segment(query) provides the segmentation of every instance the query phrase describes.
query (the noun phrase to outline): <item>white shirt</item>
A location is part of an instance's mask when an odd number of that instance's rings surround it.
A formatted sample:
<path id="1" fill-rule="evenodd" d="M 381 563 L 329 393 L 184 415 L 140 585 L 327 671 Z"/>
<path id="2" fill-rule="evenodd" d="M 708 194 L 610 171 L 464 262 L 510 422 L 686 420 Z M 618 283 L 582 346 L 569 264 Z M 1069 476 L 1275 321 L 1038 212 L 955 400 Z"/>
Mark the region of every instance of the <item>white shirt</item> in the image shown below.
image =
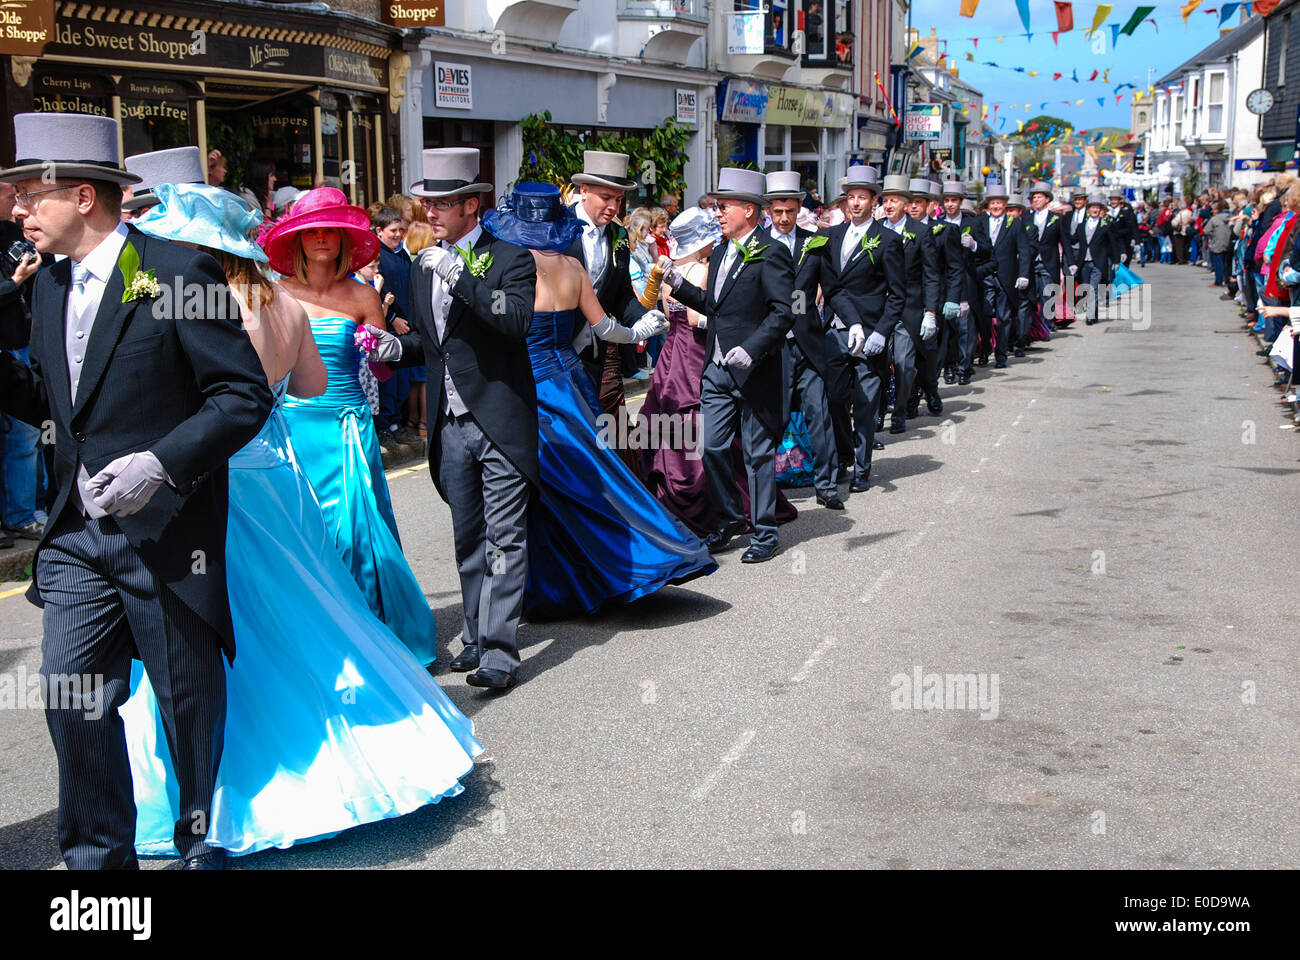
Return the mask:
<path id="1" fill-rule="evenodd" d="M 1034 223 L 1040 239 L 1044 231 L 1050 212 L 1046 207 L 1042 210 L 1033 212 Z"/>
<path id="2" fill-rule="evenodd" d="M 113 231 L 104 238 L 81 262 L 71 261 L 74 278 L 80 267 L 88 273 L 80 298 L 74 287 L 69 293 L 65 317 L 65 342 L 71 398 L 75 406 L 81 374 L 96 316 L 108 282 L 117 266 L 118 259 L 129 234 L 125 224 L 119 222 Z M 93 504 L 93 492 L 89 487 L 90 476 L 84 464 L 80 464 L 77 476 L 79 506 L 83 514 L 93 518 L 107 516 L 106 512 Z"/>
<path id="3" fill-rule="evenodd" d="M 844 236 L 841 252 L 841 268 L 843 268 L 861 243 L 863 237 L 869 228 L 872 220 L 868 219 L 858 226 L 849 221 Z"/>
<path id="4" fill-rule="evenodd" d="M 609 265 L 610 256 L 604 228 L 594 224 L 582 203 L 580 201 L 575 208 L 576 217 L 584 224 L 582 239 L 584 255 L 593 287 L 598 287 Z"/>
<path id="5" fill-rule="evenodd" d="M 774 238 L 786 246 L 794 257 L 797 245 L 797 227 L 788 233 L 782 233 L 773 226 L 771 229 L 771 233 Z M 796 339 L 792 328 L 786 335 L 787 341 Z"/>
<path id="6" fill-rule="evenodd" d="M 1085 222 L 1085 246 L 1086 250 L 1085 261 L 1090 263 L 1092 260 L 1090 249 L 1087 249 L 1087 244 L 1091 243 L 1096 229 L 1100 222 L 1099 218 L 1088 217 Z"/>
<path id="7" fill-rule="evenodd" d="M 434 321 L 440 343 L 443 341 L 453 299 L 450 290 L 437 274 L 431 274 L 431 304 Z M 460 416 L 466 414 L 468 410 L 455 385 L 450 373 L 449 365 L 444 362 L 444 412 L 452 416 Z M 481 225 L 476 224 L 472 230 L 454 244 L 442 240 L 441 246 L 446 250 L 464 249 L 472 252 L 474 245 L 482 234 Z"/>
<path id="8" fill-rule="evenodd" d="M 989 234 L 991 243 L 996 243 L 999 236 L 1003 220 L 1002 216 L 995 217 L 989 214 Z"/>
<path id="9" fill-rule="evenodd" d="M 886 224 L 897 234 L 901 236 L 904 230 L 906 222 L 906 215 L 896 222 L 886 219 Z"/>

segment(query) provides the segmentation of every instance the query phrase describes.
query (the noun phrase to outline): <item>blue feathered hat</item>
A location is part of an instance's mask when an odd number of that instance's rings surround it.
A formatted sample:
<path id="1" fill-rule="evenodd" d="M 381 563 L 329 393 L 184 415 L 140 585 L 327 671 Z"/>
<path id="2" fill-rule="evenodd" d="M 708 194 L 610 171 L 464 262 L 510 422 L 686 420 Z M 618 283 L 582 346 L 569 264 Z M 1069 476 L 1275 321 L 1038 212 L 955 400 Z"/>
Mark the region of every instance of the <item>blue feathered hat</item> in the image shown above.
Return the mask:
<path id="1" fill-rule="evenodd" d="M 559 188 L 549 183 L 525 182 L 516 185 L 513 191 L 500 201 L 498 208 L 484 213 L 481 226 L 494 237 L 530 249 L 556 251 L 568 250 L 581 234 L 583 226 L 571 209 L 564 205 Z"/>

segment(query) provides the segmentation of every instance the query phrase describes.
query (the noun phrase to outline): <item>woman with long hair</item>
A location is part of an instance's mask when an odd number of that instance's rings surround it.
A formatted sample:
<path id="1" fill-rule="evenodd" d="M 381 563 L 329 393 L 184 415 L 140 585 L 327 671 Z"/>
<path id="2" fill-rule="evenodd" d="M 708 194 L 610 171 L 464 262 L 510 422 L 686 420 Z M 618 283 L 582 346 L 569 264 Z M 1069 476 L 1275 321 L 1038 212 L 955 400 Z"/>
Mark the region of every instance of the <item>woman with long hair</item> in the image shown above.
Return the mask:
<path id="1" fill-rule="evenodd" d="M 283 287 L 306 308 L 313 336 L 330 375 L 330 388 L 318 398 L 286 397 L 284 407 L 301 463 L 318 496 L 336 545 L 374 611 L 423 663 L 431 663 L 435 657 L 434 622 L 427 601 L 402 552 L 370 407 L 357 378 L 362 357 L 356 335 L 367 323 L 386 331 L 379 294 L 369 285 L 355 282 L 349 274 L 373 260 L 379 244 L 364 210 L 348 204 L 342 191 L 324 186 L 309 192 L 296 203 L 294 215 L 279 222 L 265 241 L 271 267 L 284 276 Z"/>
<path id="2" fill-rule="evenodd" d="M 597 337 L 613 342 L 632 344 L 660 331 L 662 323 L 646 317 L 629 329 L 604 314 L 583 264 L 564 253 L 580 235 L 581 223 L 562 203 L 559 189 L 549 184 L 520 183 L 499 208 L 484 215 L 481 228 L 493 236 L 530 249 L 537 267 L 534 313 L 527 337 L 539 413 L 539 460 L 542 484 L 529 510 L 528 546 L 531 557 L 524 599 L 525 613 L 531 619 L 554 619 L 590 613 L 607 604 L 629 602 L 669 584 L 678 584 L 716 570 L 716 564 L 699 539 L 660 506 L 624 463 L 617 452 L 624 444 L 609 421 L 571 343 L 575 314 L 580 310 Z"/>
<path id="3" fill-rule="evenodd" d="M 222 268 L 277 401 L 260 433 L 229 461 L 228 593 L 239 658 L 228 672 L 225 740 L 208 825 L 207 842 L 235 855 L 322 838 L 359 824 L 399 815 L 462 791 L 459 782 L 480 750 L 471 726 L 397 637 L 375 615 L 338 554 L 313 491 L 298 462 L 281 406 L 287 388 L 306 398 L 326 393 L 328 378 L 303 307 L 261 271 L 266 254 L 248 237 L 261 218 L 234 195 L 213 186 L 157 186 L 159 202 L 137 225 L 147 234 L 186 243 L 212 255 Z M 150 682 L 137 663 L 133 696 L 120 712 L 126 729 L 137 813 L 136 849 L 143 855 L 174 854 L 170 753 Z"/>

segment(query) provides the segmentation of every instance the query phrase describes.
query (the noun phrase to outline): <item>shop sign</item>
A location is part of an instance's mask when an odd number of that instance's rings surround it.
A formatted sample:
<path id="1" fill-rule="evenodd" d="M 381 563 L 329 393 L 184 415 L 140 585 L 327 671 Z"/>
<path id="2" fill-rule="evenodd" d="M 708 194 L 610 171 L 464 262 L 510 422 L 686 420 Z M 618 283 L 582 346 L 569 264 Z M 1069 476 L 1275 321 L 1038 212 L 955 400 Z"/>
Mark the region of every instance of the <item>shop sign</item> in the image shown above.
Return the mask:
<path id="1" fill-rule="evenodd" d="M 698 123 L 697 91 L 692 89 L 676 89 L 676 121 L 681 124 L 692 125 Z"/>
<path id="2" fill-rule="evenodd" d="M 467 64 L 444 62 L 435 62 L 434 68 L 435 88 L 435 106 L 439 108 L 472 109 L 472 91 L 471 66 Z"/>
<path id="3" fill-rule="evenodd" d="M 3 0 L 0 4 L 0 55 L 25 56 L 40 56 L 53 37 L 55 27 L 54 0 Z"/>
<path id="4" fill-rule="evenodd" d="M 186 87 L 174 81 L 159 79 L 128 77 L 123 80 L 119 87 L 120 94 L 125 97 L 140 99 L 173 100 L 186 100 L 195 95 Z"/>
<path id="5" fill-rule="evenodd" d="M 83 57 L 125 62 L 206 67 L 215 71 L 315 77 L 377 88 L 386 86 L 387 65 L 384 59 L 323 46 L 284 41 L 269 41 L 209 32 L 140 27 L 104 21 L 65 20 L 55 24 L 53 36 L 45 51 L 45 56 Z M 12 0 L 0 0 L 1 9 Z"/>
<path id="6" fill-rule="evenodd" d="M 422 27 L 445 26 L 444 0 L 385 0 L 383 7 L 383 22 L 396 27 Z"/>
<path id="7" fill-rule="evenodd" d="M 920 141 L 940 141 L 943 129 L 943 109 L 940 103 L 910 103 L 906 105 L 905 124 L 905 139 Z"/>
<path id="8" fill-rule="evenodd" d="M 1261 171 L 1265 169 L 1268 161 L 1264 158 L 1236 158 L 1234 161 L 1234 169 L 1240 171 Z"/>
<path id="9" fill-rule="evenodd" d="M 769 87 L 765 117 L 767 123 L 779 125 L 812 126 L 831 126 L 836 119 L 836 99 L 834 93 L 790 87 L 773 86 Z"/>
<path id="10" fill-rule="evenodd" d="M 187 105 L 166 101 L 133 101 L 124 99 L 121 108 L 121 114 L 123 118 L 144 120 L 148 121 L 158 119 L 182 121 L 188 121 L 189 113 Z"/>
<path id="11" fill-rule="evenodd" d="M 763 84 L 732 78 L 726 81 L 726 90 L 720 120 L 732 122 L 761 123 L 769 101 L 767 89 Z"/>

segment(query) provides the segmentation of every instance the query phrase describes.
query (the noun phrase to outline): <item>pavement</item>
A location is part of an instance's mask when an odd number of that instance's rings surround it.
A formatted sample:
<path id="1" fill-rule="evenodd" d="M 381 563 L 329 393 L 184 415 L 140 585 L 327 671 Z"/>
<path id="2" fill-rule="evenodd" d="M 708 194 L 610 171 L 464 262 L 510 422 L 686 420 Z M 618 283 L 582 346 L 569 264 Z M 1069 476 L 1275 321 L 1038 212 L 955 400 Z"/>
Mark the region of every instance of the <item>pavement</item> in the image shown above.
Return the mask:
<path id="1" fill-rule="evenodd" d="M 1285 566 L 1296 527 L 1300 440 L 1231 304 L 1220 302 L 1202 270 L 1150 264 L 1150 316 L 1070 328 L 1003 370 L 979 367 L 972 386 L 943 388 L 944 415 L 916 419 L 877 456 L 871 491 L 849 497 L 844 513 L 816 507 L 810 488 L 790 492 L 801 516 L 781 529 L 781 555 L 764 566 L 740 565 L 740 548 L 722 555 L 716 574 L 589 618 L 521 627 L 522 683 L 505 696 L 477 691 L 440 666 L 437 680 L 471 719 L 486 750 L 458 797 L 318 843 L 239 858 L 237 868 L 655 867 L 1282 868 L 1299 863 L 1296 628 L 1300 612 Z M 0 867 L 57 867 L 55 761 L 39 710 L 0 709 Z M 407 554 L 436 614 L 441 664 L 459 651 L 460 605 L 448 514 L 421 464 L 392 469 L 389 482 Z M 39 612 L 0 585 L 0 674 L 39 667 Z"/>

